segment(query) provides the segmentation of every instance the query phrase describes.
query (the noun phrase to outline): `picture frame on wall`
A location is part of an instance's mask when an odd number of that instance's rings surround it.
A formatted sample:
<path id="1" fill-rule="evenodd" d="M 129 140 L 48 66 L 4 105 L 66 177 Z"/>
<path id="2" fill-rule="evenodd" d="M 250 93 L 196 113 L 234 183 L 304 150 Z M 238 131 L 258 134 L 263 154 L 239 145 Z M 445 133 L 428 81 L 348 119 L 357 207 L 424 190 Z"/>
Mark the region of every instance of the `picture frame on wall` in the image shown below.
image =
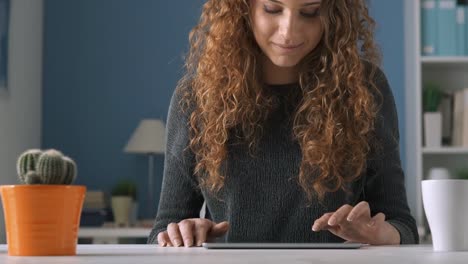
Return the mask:
<path id="1" fill-rule="evenodd" d="M 10 0 L 0 0 L 0 90 L 7 90 L 8 86 L 8 34 L 9 30 L 10 10 Z"/>

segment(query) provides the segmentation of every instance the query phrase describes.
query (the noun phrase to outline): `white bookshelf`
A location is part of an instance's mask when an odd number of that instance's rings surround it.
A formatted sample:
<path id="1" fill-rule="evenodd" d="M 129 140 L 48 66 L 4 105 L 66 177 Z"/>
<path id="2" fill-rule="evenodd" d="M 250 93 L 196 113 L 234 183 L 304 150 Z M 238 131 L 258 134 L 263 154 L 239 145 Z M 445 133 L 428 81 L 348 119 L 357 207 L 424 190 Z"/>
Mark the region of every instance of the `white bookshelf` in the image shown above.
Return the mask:
<path id="1" fill-rule="evenodd" d="M 421 59 L 421 63 L 425 64 L 426 65 L 432 64 L 439 65 L 447 64 L 448 65 L 454 65 L 461 64 L 463 67 L 463 64 L 468 64 L 468 56 L 422 56 Z"/>
<path id="2" fill-rule="evenodd" d="M 405 125 L 406 146 L 404 146 L 407 159 L 406 174 L 406 182 L 408 197 L 411 209 L 420 230 L 428 231 L 423 209 L 421 191 L 421 183 L 430 168 L 438 166 L 449 168 L 453 176 L 459 167 L 468 167 L 468 148 L 445 146 L 438 148 L 425 148 L 423 142 L 422 86 L 424 82 L 435 82 L 442 85 L 442 90 L 451 91 L 468 87 L 468 56 L 421 56 L 421 41 L 420 0 L 412 0 L 404 1 L 405 33 L 405 113 L 406 120 Z"/>
<path id="3" fill-rule="evenodd" d="M 468 148 L 458 147 L 445 147 L 435 148 L 423 147 L 422 150 L 423 155 L 443 155 L 447 154 L 462 155 L 468 155 Z"/>

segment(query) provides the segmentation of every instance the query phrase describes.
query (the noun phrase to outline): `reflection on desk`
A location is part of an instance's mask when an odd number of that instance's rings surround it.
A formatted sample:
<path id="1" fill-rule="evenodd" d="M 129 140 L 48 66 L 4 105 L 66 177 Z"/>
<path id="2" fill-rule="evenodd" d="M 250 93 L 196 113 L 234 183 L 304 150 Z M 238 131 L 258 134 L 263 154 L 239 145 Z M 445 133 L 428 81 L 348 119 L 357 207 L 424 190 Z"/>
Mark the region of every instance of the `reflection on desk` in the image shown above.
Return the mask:
<path id="1" fill-rule="evenodd" d="M 162 248 L 155 245 L 78 245 L 77 256 L 65 257 L 7 257 L 6 245 L 0 245 L 0 264 L 27 264 L 46 263 L 50 264 L 61 263 L 100 263 L 104 264 L 135 263 L 168 263 L 213 264 L 236 263 L 261 263 L 284 264 L 316 264 L 335 263 L 358 264 L 368 263 L 391 264 L 417 263 L 432 264 L 438 263 L 450 264 L 454 263 L 467 264 L 468 252 L 455 252 L 439 253 L 433 252 L 430 245 L 368 247 L 352 250 L 249 250 L 209 250 L 202 248 Z"/>

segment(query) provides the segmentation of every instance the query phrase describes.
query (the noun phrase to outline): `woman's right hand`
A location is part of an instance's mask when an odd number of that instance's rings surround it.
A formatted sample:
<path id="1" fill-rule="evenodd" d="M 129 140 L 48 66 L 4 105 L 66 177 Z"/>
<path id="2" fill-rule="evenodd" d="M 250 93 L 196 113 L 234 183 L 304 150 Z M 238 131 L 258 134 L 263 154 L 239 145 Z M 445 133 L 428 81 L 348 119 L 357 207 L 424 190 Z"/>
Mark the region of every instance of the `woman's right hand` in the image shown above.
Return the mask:
<path id="1" fill-rule="evenodd" d="M 159 233 L 157 237 L 159 246 L 165 247 L 166 246 L 173 246 L 177 247 L 182 246 L 188 247 L 195 246 L 201 246 L 204 242 L 223 235 L 229 230 L 229 223 L 226 221 L 219 223 L 213 222 L 207 219 L 197 218 L 192 218 L 190 219 L 185 219 L 178 223 L 171 223 L 167 226 L 167 230 Z"/>

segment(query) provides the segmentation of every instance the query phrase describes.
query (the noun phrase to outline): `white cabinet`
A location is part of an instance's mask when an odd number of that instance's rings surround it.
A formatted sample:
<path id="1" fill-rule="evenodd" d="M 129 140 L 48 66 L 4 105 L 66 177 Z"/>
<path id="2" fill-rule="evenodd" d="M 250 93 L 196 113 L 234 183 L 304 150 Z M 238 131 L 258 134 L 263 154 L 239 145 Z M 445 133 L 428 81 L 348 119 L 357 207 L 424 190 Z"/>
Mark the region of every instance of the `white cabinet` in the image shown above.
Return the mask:
<path id="1" fill-rule="evenodd" d="M 78 238 L 91 238 L 94 244 L 118 244 L 119 238 L 148 238 L 152 229 L 148 228 L 138 227 L 140 228 L 132 227 L 123 228 L 111 227 L 79 227 Z"/>
<path id="2" fill-rule="evenodd" d="M 449 169 L 453 176 L 460 167 L 468 167 L 468 148 L 445 146 L 438 148 L 425 148 L 423 144 L 423 133 L 422 87 L 425 82 L 436 82 L 444 91 L 451 91 L 468 88 L 468 57 L 459 56 L 453 57 L 443 57 L 437 56 L 431 57 L 421 56 L 421 0 L 404 0 L 405 32 L 405 99 L 405 115 L 406 119 L 405 128 L 406 144 L 405 148 L 407 160 L 406 173 L 406 181 L 408 197 L 413 215 L 416 217 L 417 223 L 421 231 L 428 230 L 424 214 L 421 193 L 421 180 L 425 179 L 429 169 L 433 167 L 445 167 Z"/>

